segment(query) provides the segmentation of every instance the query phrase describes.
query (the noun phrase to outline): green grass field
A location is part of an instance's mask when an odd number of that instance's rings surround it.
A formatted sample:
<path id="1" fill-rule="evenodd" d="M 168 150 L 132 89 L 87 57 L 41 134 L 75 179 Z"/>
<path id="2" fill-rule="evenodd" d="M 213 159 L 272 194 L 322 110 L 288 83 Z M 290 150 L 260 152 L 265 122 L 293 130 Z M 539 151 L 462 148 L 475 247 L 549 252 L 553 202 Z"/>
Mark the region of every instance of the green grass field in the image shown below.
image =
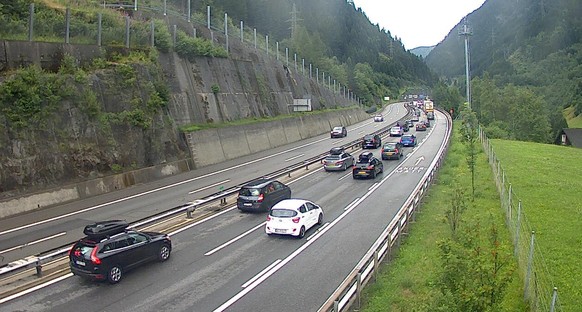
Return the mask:
<path id="1" fill-rule="evenodd" d="M 492 140 L 493 148 L 505 171 L 507 180 L 512 183 L 513 191 L 522 202 L 523 210 L 531 227 L 536 231 L 537 250 L 541 251 L 546 261 L 547 269 L 552 280 L 558 288 L 559 296 L 559 302 L 564 311 L 582 311 L 582 235 L 580 231 L 582 227 L 582 191 L 582 149 L 560 146 L 535 143 L 499 140 Z"/>
<path id="2" fill-rule="evenodd" d="M 449 226 L 445 221 L 445 211 L 450 209 L 452 197 L 458 185 L 467 186 L 465 193 L 470 194 L 471 177 L 465 158 L 465 148 L 458 140 L 456 131 L 445 162 L 424 201 L 422 208 L 410 230 L 410 234 L 403 243 L 395 258 L 388 264 L 383 266 L 377 280 L 364 290 L 362 311 L 434 311 L 434 302 L 440 291 L 436 284 L 441 266 L 437 242 L 450 236 Z M 504 217 L 490 167 L 485 155 L 482 151 L 478 156 L 476 186 L 477 184 L 476 201 L 463 213 L 463 219 L 472 221 L 481 220 L 486 223 L 494 221 L 498 226 L 502 239 L 503 248 L 512 248 L 508 233 L 505 228 Z M 503 311 L 528 311 L 523 299 L 523 284 L 516 269 L 509 284 L 507 293 L 499 309 Z M 516 265 L 514 258 L 510 257 L 512 265 Z"/>
<path id="3" fill-rule="evenodd" d="M 574 115 L 574 107 L 569 107 L 565 109 L 564 110 L 564 117 L 566 118 L 568 125 L 569 128 L 582 128 L 582 114 L 581 114 L 577 116 Z"/>

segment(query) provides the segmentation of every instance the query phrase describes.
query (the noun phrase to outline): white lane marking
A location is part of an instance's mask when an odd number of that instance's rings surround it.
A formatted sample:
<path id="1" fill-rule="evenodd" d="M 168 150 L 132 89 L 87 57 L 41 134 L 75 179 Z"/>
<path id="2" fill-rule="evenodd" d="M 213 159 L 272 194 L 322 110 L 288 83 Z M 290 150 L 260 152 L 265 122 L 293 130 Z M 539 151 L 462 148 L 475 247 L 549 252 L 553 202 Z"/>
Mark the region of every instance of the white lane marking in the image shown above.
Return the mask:
<path id="1" fill-rule="evenodd" d="M 73 276 L 72 272 L 68 274 L 47 282 L 33 287 L 4 298 L 0 298 L 0 304 L 4 303 L 22 296 L 42 288 L 49 286 L 53 284 L 61 281 L 65 279 Z"/>
<path id="2" fill-rule="evenodd" d="M 187 226 L 183 228 L 178 229 L 172 232 L 168 233 L 169 236 L 172 236 L 186 230 L 210 220 L 215 218 L 216 217 L 220 216 L 237 208 L 237 206 L 236 205 L 226 209 L 216 214 L 210 216 L 204 219 L 198 221 Z"/>
<path id="3" fill-rule="evenodd" d="M 375 187 L 378 183 L 377 181 L 376 183 L 372 184 L 373 185 L 369 187 L 368 190 L 369 190 Z"/>
<path id="4" fill-rule="evenodd" d="M 351 171 L 347 173 L 342 176 L 337 180 L 340 181 L 352 175 L 354 173 Z"/>
<path id="5" fill-rule="evenodd" d="M 304 156 L 306 154 L 302 154 L 286 159 L 285 162 L 287 162 L 300 157 Z"/>
<path id="6" fill-rule="evenodd" d="M 356 198 L 348 205 L 344 208 L 344 211 L 350 209 L 352 205 L 354 205 L 360 198 L 358 197 Z"/>
<path id="7" fill-rule="evenodd" d="M 250 279 L 240 287 L 245 288 L 252 283 L 266 272 L 270 270 L 273 267 L 282 261 L 281 259 L 277 259 L 277 260 L 257 274 L 252 278 Z"/>
<path id="8" fill-rule="evenodd" d="M 341 139 L 343 140 L 334 140 L 332 144 L 332 145 L 336 145 L 341 143 L 345 140 Z"/>
<path id="9" fill-rule="evenodd" d="M 206 256 L 207 256 L 211 255 L 224 248 L 244 237 L 249 234 L 266 224 L 266 220 L 265 222 L 261 223 L 245 232 L 236 237 L 232 239 L 204 254 Z"/>
<path id="10" fill-rule="evenodd" d="M 227 183 L 231 181 L 232 180 L 228 179 L 223 181 L 215 183 L 216 184 L 209 185 L 205 187 L 195 190 L 189 192 L 188 194 L 194 194 L 194 193 L 202 191 L 216 186 L 219 185 Z"/>
<path id="11" fill-rule="evenodd" d="M 291 254 L 277 265 L 250 284 L 243 290 L 238 293 L 230 299 L 214 310 L 214 312 L 220 312 L 224 311 L 255 288 L 272 275 L 288 263 L 313 243 L 352 211 L 356 207 L 374 192 L 378 188 L 374 188 L 361 197 L 352 207 L 345 211 L 326 227 L 322 229 L 319 233 L 315 234 L 311 240 L 307 241 Z M 377 185 L 379 185 L 389 177 L 392 173 L 385 178 Z"/>
<path id="12" fill-rule="evenodd" d="M 104 207 L 110 205 L 122 202 L 139 197 L 166 189 L 183 184 L 201 179 L 235 169 L 270 158 L 283 154 L 327 140 L 327 138 L 324 138 L 280 152 L 231 167 L 220 170 L 207 174 L 190 179 L 182 181 L 162 187 L 116 200 L 80 210 L 62 215 L 54 217 L 22 226 L 0 232 L 0 235 L 2 235 L 43 224 L 58 220 Z"/>
<path id="13" fill-rule="evenodd" d="M 221 312 L 227 309 L 237 301 L 243 297 L 280 269 L 316 241 L 319 237 L 323 236 L 326 232 L 334 226 L 360 204 L 376 190 L 396 172 L 396 168 L 378 182 L 374 184 L 369 191 L 360 198 L 355 200 L 345 211 L 326 227 L 314 235 L 312 240 L 309 240 L 277 265 L 250 284 L 243 290 L 238 293 L 230 299 L 214 310 L 214 312 Z"/>
<path id="14" fill-rule="evenodd" d="M 65 235 L 66 235 L 66 232 L 62 232 L 57 234 L 56 234 L 40 239 L 17 246 L 0 251 L 0 255 L 1 254 L 8 252 L 26 247 L 32 245 L 45 241 L 58 237 Z"/>
<path id="15" fill-rule="evenodd" d="M 323 229 L 331 223 L 328 222 L 326 223 L 325 223 L 320 227 L 311 235 L 305 240 L 309 241 L 311 239 L 318 233 Z"/>

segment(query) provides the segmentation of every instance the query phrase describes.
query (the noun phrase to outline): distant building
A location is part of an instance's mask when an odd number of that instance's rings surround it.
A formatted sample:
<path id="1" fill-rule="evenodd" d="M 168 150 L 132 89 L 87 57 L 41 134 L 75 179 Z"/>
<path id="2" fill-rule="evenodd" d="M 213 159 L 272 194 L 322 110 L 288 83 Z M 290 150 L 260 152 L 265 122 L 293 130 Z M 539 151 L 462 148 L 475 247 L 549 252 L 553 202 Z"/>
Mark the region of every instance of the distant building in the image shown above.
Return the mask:
<path id="1" fill-rule="evenodd" d="M 562 145 L 570 145 L 578 148 L 582 148 L 582 128 L 564 128 L 566 129 L 562 129 L 561 135 L 559 137 L 559 142 L 558 143 Z"/>

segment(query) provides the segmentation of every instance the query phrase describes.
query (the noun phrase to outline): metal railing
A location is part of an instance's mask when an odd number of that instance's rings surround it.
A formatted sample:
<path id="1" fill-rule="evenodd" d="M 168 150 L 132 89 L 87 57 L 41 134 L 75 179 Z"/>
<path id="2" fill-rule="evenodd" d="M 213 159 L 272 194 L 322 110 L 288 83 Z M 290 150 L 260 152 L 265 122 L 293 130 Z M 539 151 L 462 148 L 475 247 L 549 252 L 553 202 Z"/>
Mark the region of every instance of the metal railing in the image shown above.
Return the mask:
<path id="1" fill-rule="evenodd" d="M 528 222 L 526 214 L 522 206 L 522 202 L 514 191 L 511 184 L 506 177 L 505 171 L 495 153 L 492 145 L 483 130 L 479 127 L 479 138 L 482 144 L 492 170 L 501 202 L 501 207 L 505 213 L 506 224 L 512 238 L 514 249 L 514 255 L 521 270 L 520 275 L 522 277 L 524 285 L 524 300 L 529 303 L 531 311 L 563 311 L 562 307 L 558 299 L 558 290 L 555 283 L 552 280 L 552 275 L 548 270 L 548 266 L 541 251 L 537 247 L 535 240 L 535 232 L 532 225 Z"/>
<path id="2" fill-rule="evenodd" d="M 416 212 L 420 209 L 421 199 L 425 195 L 445 157 L 452 131 L 452 120 L 449 114 L 443 111 L 447 119 L 448 129 L 446 134 L 446 138 L 441 145 L 438 157 L 434 159 L 421 181 L 415 188 L 404 204 L 379 237 L 355 267 L 334 292 L 319 309 L 320 312 L 337 312 L 350 310 L 355 303 L 360 308 L 360 294 L 363 288 L 371 279 L 376 277 L 380 263 L 387 258 L 389 259 L 394 251 L 400 246 L 402 235 L 406 233 L 410 222 L 414 221 Z"/>
<path id="3" fill-rule="evenodd" d="M 187 218 L 192 218 L 192 213 L 199 207 L 220 201 L 221 205 L 226 205 L 226 198 L 235 194 L 239 191 L 240 187 L 258 178 L 255 178 L 233 187 L 210 195 L 191 203 L 172 208 L 152 216 L 146 217 L 129 224 L 129 228 L 136 228 L 145 226 L 170 217 L 185 213 Z M 44 264 L 66 255 L 70 249 L 74 242 L 67 244 L 41 254 L 35 256 L 31 256 L 24 259 L 12 262 L 0 268 L 0 277 L 31 268 L 36 268 L 36 276 L 42 277 L 42 268 Z M 311 165 L 320 163 L 330 152 L 325 152 L 289 166 L 272 172 L 259 178 L 272 178 L 273 179 L 284 176 L 289 176 L 293 172 L 302 169 L 307 169 Z M 361 145 L 361 139 L 357 139 L 340 146 L 346 149 L 354 149 Z M 393 123 L 372 133 L 373 134 L 383 135 L 389 132 L 391 127 L 397 123 Z M 408 108 L 408 113 L 401 121 L 411 114 L 410 108 Z"/>

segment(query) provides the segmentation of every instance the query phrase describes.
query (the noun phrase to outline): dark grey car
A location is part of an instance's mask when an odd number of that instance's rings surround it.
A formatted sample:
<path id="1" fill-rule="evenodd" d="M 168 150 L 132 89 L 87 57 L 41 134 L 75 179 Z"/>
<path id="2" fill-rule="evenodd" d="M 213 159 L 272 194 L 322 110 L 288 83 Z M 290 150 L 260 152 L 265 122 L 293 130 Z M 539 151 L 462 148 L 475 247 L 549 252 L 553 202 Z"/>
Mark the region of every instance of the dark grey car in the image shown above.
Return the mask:
<path id="1" fill-rule="evenodd" d="M 237 200 L 237 208 L 243 211 L 268 211 L 275 204 L 284 199 L 289 199 L 291 196 L 291 189 L 286 185 L 276 180 L 262 179 L 261 179 L 250 182 L 242 187 L 241 188 Z"/>

